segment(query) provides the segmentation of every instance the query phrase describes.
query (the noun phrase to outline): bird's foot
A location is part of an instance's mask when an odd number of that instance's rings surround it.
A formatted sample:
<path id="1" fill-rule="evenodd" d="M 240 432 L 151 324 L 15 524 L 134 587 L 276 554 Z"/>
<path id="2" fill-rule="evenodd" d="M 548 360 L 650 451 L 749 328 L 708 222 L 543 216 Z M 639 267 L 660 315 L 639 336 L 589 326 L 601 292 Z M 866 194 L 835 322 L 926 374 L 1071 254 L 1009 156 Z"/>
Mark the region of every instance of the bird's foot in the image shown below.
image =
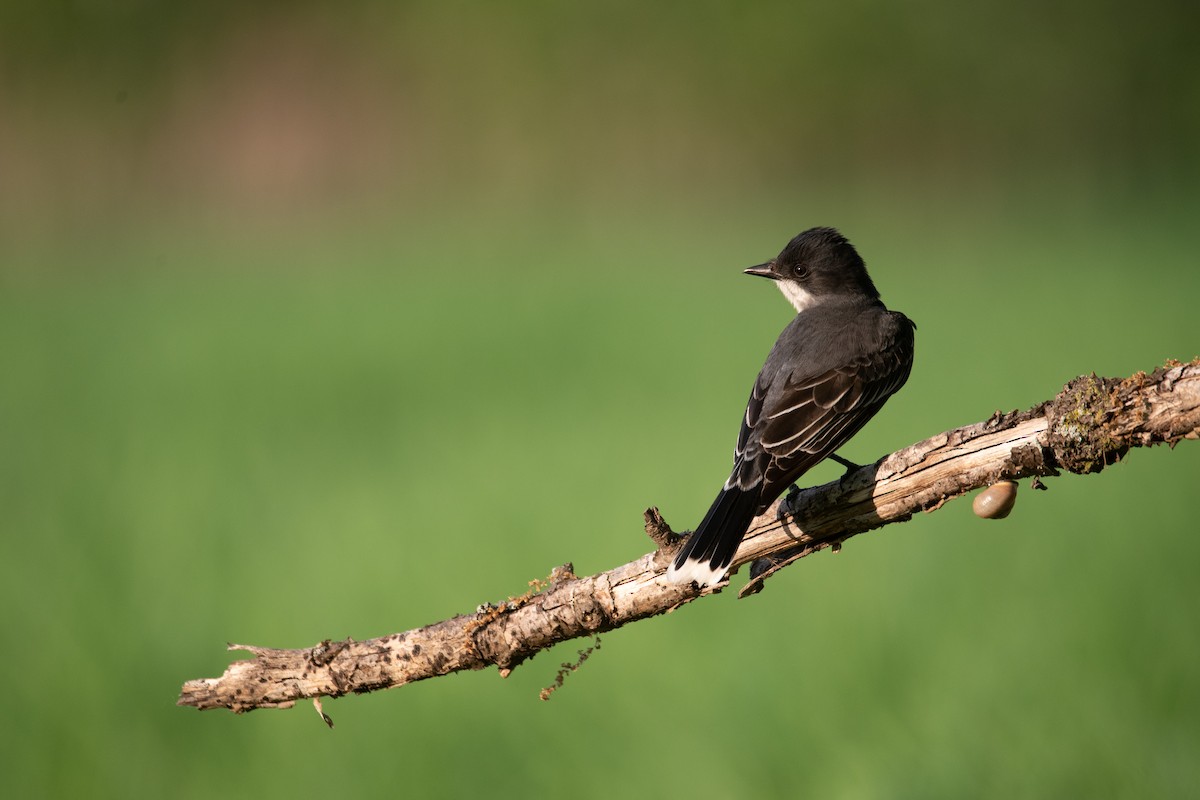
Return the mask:
<path id="1" fill-rule="evenodd" d="M 786 518 L 794 516 L 796 512 L 796 501 L 801 491 L 797 484 L 792 484 L 777 508 L 777 518 L 779 522 L 786 522 Z"/>

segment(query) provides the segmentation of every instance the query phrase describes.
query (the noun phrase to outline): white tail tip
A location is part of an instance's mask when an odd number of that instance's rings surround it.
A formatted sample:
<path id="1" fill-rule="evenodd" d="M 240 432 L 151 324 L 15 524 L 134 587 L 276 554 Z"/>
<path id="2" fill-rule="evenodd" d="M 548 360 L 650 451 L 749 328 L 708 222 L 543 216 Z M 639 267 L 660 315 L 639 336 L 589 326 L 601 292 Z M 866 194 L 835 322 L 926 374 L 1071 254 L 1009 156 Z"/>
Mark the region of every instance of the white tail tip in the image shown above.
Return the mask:
<path id="1" fill-rule="evenodd" d="M 677 584 L 685 584 L 693 581 L 702 587 L 715 585 L 723 579 L 728 567 L 722 567 L 718 569 L 713 569 L 708 562 L 703 562 L 698 560 L 688 559 L 681 567 L 677 567 L 675 563 L 671 565 L 666 574 L 666 579 L 670 582 Z"/>

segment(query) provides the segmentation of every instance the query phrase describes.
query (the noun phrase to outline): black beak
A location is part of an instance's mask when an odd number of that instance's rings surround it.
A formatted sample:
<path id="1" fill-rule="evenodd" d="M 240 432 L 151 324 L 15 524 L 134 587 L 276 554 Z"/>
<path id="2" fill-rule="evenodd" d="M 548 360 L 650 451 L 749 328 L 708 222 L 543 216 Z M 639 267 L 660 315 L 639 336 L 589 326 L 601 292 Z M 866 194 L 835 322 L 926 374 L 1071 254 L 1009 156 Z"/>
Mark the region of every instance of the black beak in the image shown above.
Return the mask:
<path id="1" fill-rule="evenodd" d="M 771 261 L 748 268 L 744 270 L 744 274 L 762 277 L 774 280 L 778 280 L 780 276 L 775 270 L 775 262 Z"/>

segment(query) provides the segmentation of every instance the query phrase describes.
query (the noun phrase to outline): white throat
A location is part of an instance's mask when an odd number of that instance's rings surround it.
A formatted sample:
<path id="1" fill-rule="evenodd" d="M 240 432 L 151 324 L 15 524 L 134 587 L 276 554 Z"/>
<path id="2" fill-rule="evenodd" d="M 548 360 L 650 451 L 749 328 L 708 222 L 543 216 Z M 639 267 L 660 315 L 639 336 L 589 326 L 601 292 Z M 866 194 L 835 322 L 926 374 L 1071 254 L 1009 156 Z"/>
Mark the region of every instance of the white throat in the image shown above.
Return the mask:
<path id="1" fill-rule="evenodd" d="M 818 298 L 793 281 L 787 280 L 780 280 L 775 283 L 781 292 L 799 313 L 803 312 L 817 304 Z"/>

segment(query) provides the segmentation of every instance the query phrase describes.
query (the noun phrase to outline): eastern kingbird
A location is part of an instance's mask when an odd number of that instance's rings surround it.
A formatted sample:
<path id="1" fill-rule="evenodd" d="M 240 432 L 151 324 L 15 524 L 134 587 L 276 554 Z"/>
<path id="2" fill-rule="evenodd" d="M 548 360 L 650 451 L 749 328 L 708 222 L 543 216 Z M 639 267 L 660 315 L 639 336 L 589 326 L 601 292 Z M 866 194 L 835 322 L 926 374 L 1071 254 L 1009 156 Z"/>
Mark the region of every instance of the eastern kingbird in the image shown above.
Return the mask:
<path id="1" fill-rule="evenodd" d="M 775 259 L 744 271 L 773 280 L 798 313 L 778 338 L 754 384 L 738 437 L 732 473 L 697 529 L 686 540 L 666 575 L 675 583 L 694 581 L 702 587 L 722 580 L 753 518 L 762 513 L 807 471 L 840 448 L 871 419 L 908 378 L 913 363 L 915 326 L 905 315 L 886 309 L 856 249 L 833 228 L 813 228 L 795 236 Z"/>

